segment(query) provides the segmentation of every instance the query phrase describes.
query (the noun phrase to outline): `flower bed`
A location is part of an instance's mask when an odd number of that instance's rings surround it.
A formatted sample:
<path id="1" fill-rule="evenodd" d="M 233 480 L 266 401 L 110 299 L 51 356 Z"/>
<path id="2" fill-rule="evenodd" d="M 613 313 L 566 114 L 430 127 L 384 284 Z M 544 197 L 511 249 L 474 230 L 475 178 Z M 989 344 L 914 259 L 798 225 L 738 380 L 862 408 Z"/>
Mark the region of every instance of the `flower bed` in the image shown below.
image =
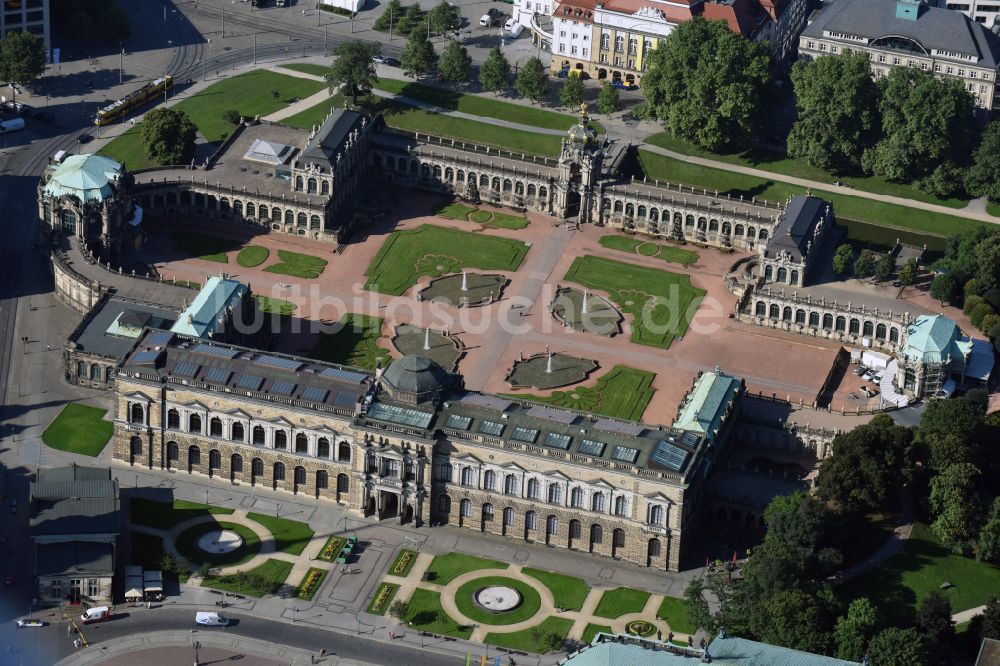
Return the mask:
<path id="1" fill-rule="evenodd" d="M 404 577 L 410 572 L 416 560 L 418 554 L 415 550 L 403 549 L 396 557 L 389 571 L 392 575 Z"/>
<path id="2" fill-rule="evenodd" d="M 367 612 L 378 615 L 384 615 L 399 588 L 399 585 L 383 582 L 380 585 L 372 601 L 368 607 Z"/>
<path id="3" fill-rule="evenodd" d="M 298 588 L 296 594 L 299 598 L 307 600 L 312 600 L 327 575 L 327 570 L 311 567 Z"/>
<path id="4" fill-rule="evenodd" d="M 331 563 L 339 554 L 344 544 L 344 539 L 336 536 L 330 536 L 317 558 Z"/>
<path id="5" fill-rule="evenodd" d="M 628 634 L 642 637 L 647 637 L 652 635 L 656 631 L 656 627 L 652 624 L 643 620 L 635 620 L 630 622 L 626 626 L 626 631 Z"/>

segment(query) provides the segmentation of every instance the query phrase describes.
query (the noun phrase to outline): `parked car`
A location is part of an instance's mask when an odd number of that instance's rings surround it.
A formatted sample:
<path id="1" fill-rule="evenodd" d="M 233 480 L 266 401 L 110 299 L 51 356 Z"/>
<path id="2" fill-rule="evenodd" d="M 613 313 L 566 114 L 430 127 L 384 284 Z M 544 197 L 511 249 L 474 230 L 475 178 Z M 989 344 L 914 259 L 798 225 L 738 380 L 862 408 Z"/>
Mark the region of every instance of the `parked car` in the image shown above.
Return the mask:
<path id="1" fill-rule="evenodd" d="M 204 626 L 226 626 L 229 624 L 229 620 L 217 612 L 197 612 L 195 620 L 196 624 Z"/>
<path id="2" fill-rule="evenodd" d="M 865 366 L 860 366 L 853 371 L 855 375 L 860 377 L 864 375 L 868 370 Z"/>
<path id="3" fill-rule="evenodd" d="M 23 619 L 17 620 L 17 627 L 20 628 L 45 627 L 46 623 L 38 619 L 31 618 L 27 619 Z"/>
<path id="4" fill-rule="evenodd" d="M 875 375 L 874 371 L 870 370 L 868 370 L 862 377 L 864 381 L 868 381 L 869 382 L 873 381 Z"/>
<path id="5" fill-rule="evenodd" d="M 90 142 L 94 137 L 90 134 L 85 132 L 80 134 L 77 138 L 78 143 L 83 144 Z"/>
<path id="6" fill-rule="evenodd" d="M 877 384 L 881 384 L 882 379 L 882 375 L 880 374 L 875 374 L 873 380 L 873 382 Z"/>

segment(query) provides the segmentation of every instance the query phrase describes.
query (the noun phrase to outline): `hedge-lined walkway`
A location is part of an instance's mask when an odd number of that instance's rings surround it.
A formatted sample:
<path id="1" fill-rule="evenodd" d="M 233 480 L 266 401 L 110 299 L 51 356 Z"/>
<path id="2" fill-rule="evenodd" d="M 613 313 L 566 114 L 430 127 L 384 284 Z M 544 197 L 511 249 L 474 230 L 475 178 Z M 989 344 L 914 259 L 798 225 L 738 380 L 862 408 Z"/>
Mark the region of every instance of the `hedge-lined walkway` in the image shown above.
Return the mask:
<path id="1" fill-rule="evenodd" d="M 631 621 L 641 619 L 655 626 L 665 639 L 672 630 L 667 622 L 656 617 L 659 608 L 665 596 L 661 594 L 650 594 L 641 612 L 626 614 L 614 619 L 598 616 L 595 612 L 603 595 L 610 590 L 605 588 L 591 588 L 580 611 L 558 610 L 551 590 L 539 580 L 523 572 L 521 564 L 511 564 L 506 568 L 484 568 L 462 573 L 444 585 L 422 579 L 434 559 L 434 555 L 421 552 L 406 576 L 386 575 L 383 579 L 385 583 L 399 585 L 394 600 L 409 601 L 418 588 L 440 594 L 441 608 L 457 625 L 474 626 L 470 639 L 475 642 L 484 642 L 488 634 L 502 634 L 513 633 L 536 627 L 551 617 L 556 617 L 571 620 L 573 624 L 568 633 L 568 638 L 578 640 L 582 638 L 588 624 L 610 625 L 614 633 L 626 633 L 625 627 Z M 541 600 L 540 609 L 530 618 L 513 624 L 486 624 L 470 619 L 459 610 L 455 597 L 462 586 L 479 578 L 508 578 L 530 587 L 537 592 Z M 690 636 L 674 631 L 675 641 L 686 641 Z"/>

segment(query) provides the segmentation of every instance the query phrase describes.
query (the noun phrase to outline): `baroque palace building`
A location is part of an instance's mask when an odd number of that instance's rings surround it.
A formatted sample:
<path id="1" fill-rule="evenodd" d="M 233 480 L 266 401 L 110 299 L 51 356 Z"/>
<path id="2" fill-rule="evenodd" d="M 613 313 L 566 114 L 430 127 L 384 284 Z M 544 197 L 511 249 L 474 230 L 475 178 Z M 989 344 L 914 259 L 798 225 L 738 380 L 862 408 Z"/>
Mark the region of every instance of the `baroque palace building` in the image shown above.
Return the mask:
<path id="1" fill-rule="evenodd" d="M 717 457 L 727 445 L 744 390 L 742 383 L 717 371 L 701 374 L 677 417 L 686 429 L 616 420 L 464 390 L 462 379 L 420 356 L 403 357 L 374 373 L 195 338 L 148 328 L 116 367 L 114 458 L 128 464 L 204 475 L 230 483 L 241 483 L 334 500 L 361 514 L 421 526 L 449 524 L 523 540 L 588 552 L 655 568 L 679 570 L 688 533 L 696 519 L 705 482 Z"/>

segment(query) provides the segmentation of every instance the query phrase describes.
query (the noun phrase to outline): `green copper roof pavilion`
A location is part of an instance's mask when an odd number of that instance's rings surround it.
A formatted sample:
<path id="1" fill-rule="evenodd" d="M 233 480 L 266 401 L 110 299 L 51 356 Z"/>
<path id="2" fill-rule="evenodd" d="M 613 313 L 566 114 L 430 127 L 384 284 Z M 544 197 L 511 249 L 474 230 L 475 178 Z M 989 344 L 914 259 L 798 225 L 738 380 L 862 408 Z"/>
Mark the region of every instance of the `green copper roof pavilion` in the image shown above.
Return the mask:
<path id="1" fill-rule="evenodd" d="M 114 185 L 117 181 L 122 168 L 121 164 L 109 158 L 91 154 L 69 156 L 60 164 L 53 169 L 51 177 L 44 187 L 44 194 L 57 197 L 72 196 L 84 202 L 93 201 L 101 201 L 113 195 Z"/>
<path id="2" fill-rule="evenodd" d="M 739 393 L 742 380 L 725 374 L 718 367 L 713 371 L 704 373 L 699 376 L 693 388 L 686 396 L 677 419 L 673 424 L 675 428 L 694 431 L 706 435 L 711 441 L 719 428 L 730 405 Z"/>
<path id="3" fill-rule="evenodd" d="M 968 340 L 963 340 L 958 327 L 954 321 L 942 315 L 919 316 L 908 326 L 906 342 L 903 352 L 908 360 L 932 363 L 943 363 L 951 359 L 965 359 L 972 350 L 972 343 Z"/>

